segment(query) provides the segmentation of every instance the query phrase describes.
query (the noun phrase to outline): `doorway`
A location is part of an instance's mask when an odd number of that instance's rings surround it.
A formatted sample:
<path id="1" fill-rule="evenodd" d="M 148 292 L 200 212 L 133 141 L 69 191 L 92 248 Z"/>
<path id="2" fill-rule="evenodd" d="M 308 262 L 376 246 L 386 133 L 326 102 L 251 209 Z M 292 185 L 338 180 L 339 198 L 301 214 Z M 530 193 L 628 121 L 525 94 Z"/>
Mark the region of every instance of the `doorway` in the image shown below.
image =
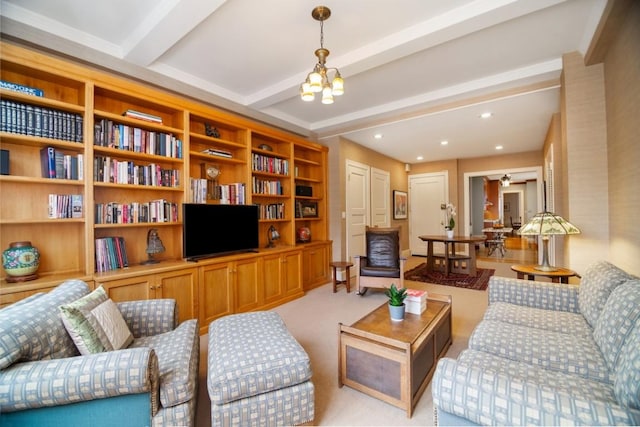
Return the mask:
<path id="1" fill-rule="evenodd" d="M 412 255 L 427 255 L 427 245 L 417 236 L 424 235 L 432 235 L 443 234 L 443 212 L 441 205 L 448 202 L 448 171 L 443 172 L 411 175 L 409 177 L 409 227 L 410 251 Z M 438 242 L 434 250 L 442 252 L 445 249 L 438 247 L 443 244 Z"/>
<path id="2" fill-rule="evenodd" d="M 543 208 L 543 182 L 542 167 L 532 167 L 522 168 L 479 171 L 464 174 L 464 213 L 466 220 L 464 231 L 466 235 L 479 234 L 488 234 L 481 231 L 491 227 L 494 222 L 501 222 L 506 227 L 511 227 L 511 219 L 515 223 L 524 223 Z M 510 233 L 505 243 L 508 250 L 504 257 L 494 253 L 490 257 L 486 248 L 482 248 L 478 254 L 479 259 L 485 256 L 488 260 L 496 262 L 537 263 L 540 256 L 537 249 L 537 240 L 524 237 L 522 239 L 517 233 Z M 513 184 L 508 187 L 501 187 L 497 182 L 506 173 L 511 175 Z M 490 197 L 487 197 L 487 188 L 491 189 Z"/>

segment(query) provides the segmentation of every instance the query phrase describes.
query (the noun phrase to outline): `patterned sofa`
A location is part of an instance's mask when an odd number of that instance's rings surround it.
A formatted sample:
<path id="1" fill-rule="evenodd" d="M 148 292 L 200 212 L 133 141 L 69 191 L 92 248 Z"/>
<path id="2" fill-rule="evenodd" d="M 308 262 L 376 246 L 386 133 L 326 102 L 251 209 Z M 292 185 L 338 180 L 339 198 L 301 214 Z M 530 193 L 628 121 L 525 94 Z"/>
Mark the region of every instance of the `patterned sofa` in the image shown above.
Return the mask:
<path id="1" fill-rule="evenodd" d="M 432 389 L 436 424 L 444 425 L 640 425 L 640 281 L 607 262 L 602 261 L 590 266 L 585 273 L 579 286 L 496 277 L 492 277 L 489 286 L 489 306 L 482 320 L 470 337 L 469 346 L 456 359 L 444 358 L 439 361 L 433 380 Z"/>
<path id="2" fill-rule="evenodd" d="M 106 426 L 194 426 L 199 358 L 199 329 L 197 320 L 189 320 L 177 325 L 177 308 L 174 300 L 148 300 L 111 304 L 116 307 L 129 330 L 132 340 L 124 349 L 81 355 L 62 321 L 59 307 L 92 297 L 97 291 L 91 292 L 86 283 L 78 280 L 71 280 L 63 283 L 48 293 L 37 294 L 0 310 L 0 426 L 50 425 L 60 426 L 77 425 Z"/>

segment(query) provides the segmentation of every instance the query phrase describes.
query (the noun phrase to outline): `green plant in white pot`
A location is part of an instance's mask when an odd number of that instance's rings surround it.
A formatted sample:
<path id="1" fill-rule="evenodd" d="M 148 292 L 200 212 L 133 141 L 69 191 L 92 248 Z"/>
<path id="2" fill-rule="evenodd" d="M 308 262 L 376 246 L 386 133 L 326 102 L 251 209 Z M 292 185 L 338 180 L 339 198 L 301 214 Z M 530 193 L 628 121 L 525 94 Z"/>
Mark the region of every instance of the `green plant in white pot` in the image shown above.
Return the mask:
<path id="1" fill-rule="evenodd" d="M 395 284 L 391 284 L 390 288 L 386 288 L 385 291 L 386 296 L 389 298 L 389 308 L 391 320 L 399 321 L 404 319 L 405 315 L 405 306 L 404 301 L 407 296 L 407 291 L 405 287 L 400 289 L 395 286 Z"/>

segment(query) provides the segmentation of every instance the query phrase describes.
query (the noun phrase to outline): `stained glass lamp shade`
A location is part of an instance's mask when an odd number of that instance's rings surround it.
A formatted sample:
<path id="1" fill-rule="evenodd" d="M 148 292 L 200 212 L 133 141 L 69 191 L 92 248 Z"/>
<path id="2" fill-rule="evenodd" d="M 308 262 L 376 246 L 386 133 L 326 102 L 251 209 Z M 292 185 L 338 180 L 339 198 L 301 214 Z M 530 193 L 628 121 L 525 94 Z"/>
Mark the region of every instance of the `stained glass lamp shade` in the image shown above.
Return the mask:
<path id="1" fill-rule="evenodd" d="M 550 212 L 545 211 L 537 214 L 526 223 L 522 225 L 518 232 L 521 235 L 541 235 L 543 242 L 543 257 L 542 264 L 535 267 L 538 271 L 556 271 L 557 269 L 549 264 L 548 255 L 548 243 L 551 235 L 557 235 L 580 234 L 580 230 L 575 226 L 560 216 Z"/>

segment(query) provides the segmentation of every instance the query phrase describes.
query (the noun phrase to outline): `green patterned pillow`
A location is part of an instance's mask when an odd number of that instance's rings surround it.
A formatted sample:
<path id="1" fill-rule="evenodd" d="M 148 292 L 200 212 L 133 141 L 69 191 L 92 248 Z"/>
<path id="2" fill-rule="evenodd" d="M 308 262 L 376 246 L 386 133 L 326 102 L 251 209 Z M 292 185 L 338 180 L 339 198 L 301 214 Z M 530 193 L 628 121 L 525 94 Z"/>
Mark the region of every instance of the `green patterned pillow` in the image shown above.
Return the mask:
<path id="1" fill-rule="evenodd" d="M 93 292 L 71 303 L 59 307 L 61 317 L 66 329 L 76 345 L 80 353 L 84 355 L 125 348 L 133 341 L 133 337 L 116 305 L 108 297 L 102 285 Z"/>

